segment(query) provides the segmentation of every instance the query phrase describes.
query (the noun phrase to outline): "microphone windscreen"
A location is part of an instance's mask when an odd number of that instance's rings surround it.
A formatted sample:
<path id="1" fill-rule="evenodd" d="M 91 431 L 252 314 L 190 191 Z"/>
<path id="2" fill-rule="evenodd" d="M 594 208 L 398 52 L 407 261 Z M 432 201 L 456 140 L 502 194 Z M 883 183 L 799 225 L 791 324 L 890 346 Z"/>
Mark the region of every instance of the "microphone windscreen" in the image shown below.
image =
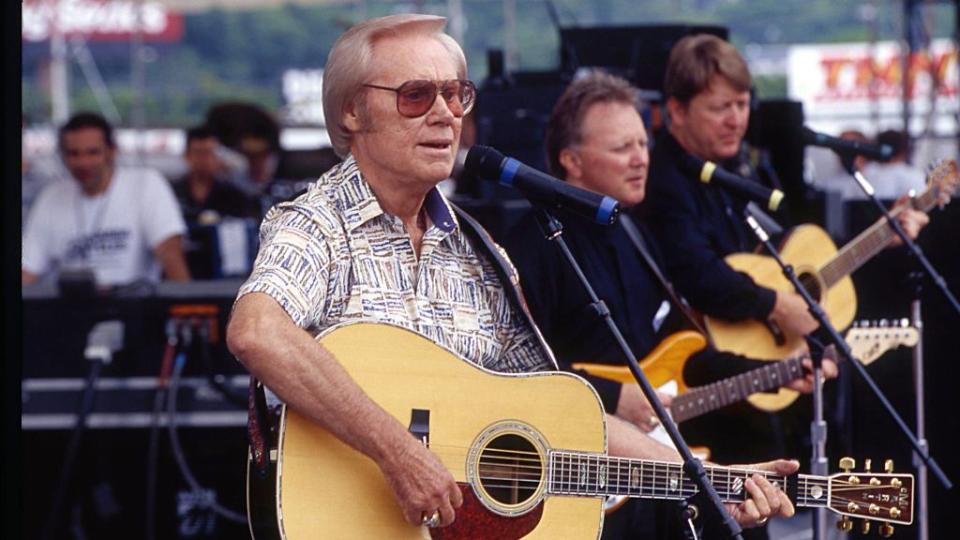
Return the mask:
<path id="1" fill-rule="evenodd" d="M 504 155 L 493 148 L 481 145 L 473 145 L 468 152 L 465 161 L 465 166 L 466 170 L 482 178 L 494 179 L 499 180 L 501 173 L 501 165 L 504 159 Z"/>

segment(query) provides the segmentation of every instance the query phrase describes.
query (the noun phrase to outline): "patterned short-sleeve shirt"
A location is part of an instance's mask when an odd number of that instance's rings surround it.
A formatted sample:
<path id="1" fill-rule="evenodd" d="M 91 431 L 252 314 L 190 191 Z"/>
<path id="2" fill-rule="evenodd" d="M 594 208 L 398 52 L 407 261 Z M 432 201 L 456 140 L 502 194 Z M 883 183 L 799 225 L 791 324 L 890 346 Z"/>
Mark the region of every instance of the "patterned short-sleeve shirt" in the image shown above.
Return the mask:
<path id="1" fill-rule="evenodd" d="M 251 275 L 241 287 L 238 298 L 253 291 L 268 294 L 282 306 L 296 324 L 315 335 L 337 324 L 362 320 L 388 323 L 411 329 L 487 369 L 511 373 L 552 369 L 552 364 L 533 329 L 513 307 L 492 263 L 469 243 L 448 203 L 437 189 L 430 190 L 424 204 L 431 223 L 424 236 L 419 259 L 400 219 L 384 212 L 351 156 L 312 184 L 306 193 L 291 202 L 281 203 L 269 211 L 260 230 L 261 246 Z"/>

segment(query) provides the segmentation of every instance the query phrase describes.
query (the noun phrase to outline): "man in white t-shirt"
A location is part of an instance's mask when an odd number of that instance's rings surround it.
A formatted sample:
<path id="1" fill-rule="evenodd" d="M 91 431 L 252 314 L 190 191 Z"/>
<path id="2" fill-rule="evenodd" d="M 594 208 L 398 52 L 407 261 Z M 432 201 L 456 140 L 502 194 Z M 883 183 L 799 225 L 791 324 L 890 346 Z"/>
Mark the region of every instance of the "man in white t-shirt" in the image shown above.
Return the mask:
<path id="1" fill-rule="evenodd" d="M 159 173 L 152 169 L 115 167 L 116 147 L 111 126 L 102 116 L 92 113 L 77 113 L 59 131 L 59 146 L 61 157 L 75 182 L 58 182 L 44 189 L 32 207 L 23 233 L 22 282 L 28 284 L 56 277 L 61 271 L 89 269 L 93 271 L 98 286 L 123 285 L 139 280 L 158 281 L 162 275 L 164 279 L 182 281 L 190 280 L 183 252 L 182 240 L 186 227 L 170 185 Z"/>

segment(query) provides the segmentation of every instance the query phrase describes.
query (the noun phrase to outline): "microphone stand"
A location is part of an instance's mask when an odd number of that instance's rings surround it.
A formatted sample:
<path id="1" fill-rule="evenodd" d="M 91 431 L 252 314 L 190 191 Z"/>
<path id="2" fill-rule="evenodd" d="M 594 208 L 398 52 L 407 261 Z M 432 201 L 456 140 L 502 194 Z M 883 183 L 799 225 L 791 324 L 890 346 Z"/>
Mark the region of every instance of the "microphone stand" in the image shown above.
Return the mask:
<path id="1" fill-rule="evenodd" d="M 64 453 L 63 464 L 59 477 L 57 490 L 53 497 L 51 507 L 41 533 L 42 540 L 49 540 L 55 537 L 61 524 L 61 514 L 73 481 L 74 470 L 81 446 L 82 438 L 87 427 L 87 419 L 93 410 L 98 392 L 97 386 L 103 368 L 112 362 L 114 352 L 122 348 L 123 322 L 113 320 L 97 323 L 91 331 L 84 353 L 85 359 L 90 362 L 88 374 L 81 398 L 77 406 L 76 420 Z"/>
<path id="2" fill-rule="evenodd" d="M 960 305 L 947 286 L 945 280 L 937 272 L 918 246 L 905 232 L 900 224 L 878 199 L 872 186 L 855 164 L 852 156 L 844 155 L 841 160 L 844 166 L 870 200 L 876 205 L 887 222 L 908 249 L 915 260 L 919 262 L 927 276 L 936 284 L 956 312 L 960 316 Z M 923 440 L 922 423 L 923 406 L 918 400 L 918 437 L 914 437 L 913 434 L 888 403 L 883 400 L 904 433 L 909 439 L 915 450 L 914 460 L 918 463 L 924 465 L 924 476 L 920 487 L 926 488 L 926 469 L 929 468 L 948 491 L 952 488 L 952 483 L 930 456 L 927 447 L 927 442 Z M 918 394 L 915 399 L 922 400 L 922 372 L 915 372 Z M 918 289 L 914 315 L 919 320 L 919 287 Z M 915 370 L 918 351 L 922 354 L 922 346 L 915 349 Z M 862 373 L 866 373 L 858 363 L 853 362 Z M 925 502 L 925 493 L 922 493 L 922 502 Z M 919 365 L 922 369 L 922 358 Z M 879 389 L 874 390 L 879 395 Z"/>
<path id="3" fill-rule="evenodd" d="M 915 408 L 916 420 L 916 436 L 921 446 L 925 451 L 929 451 L 928 442 L 925 437 L 925 407 L 923 345 L 923 326 L 921 306 L 922 278 L 922 273 L 910 273 L 908 280 L 913 286 L 914 298 L 911 304 L 911 325 L 918 330 L 918 340 L 913 349 L 913 366 L 914 384 L 916 404 Z M 913 462 L 916 468 L 918 506 L 917 504 L 918 540 L 929 540 L 929 529 L 927 519 L 929 509 L 928 490 L 928 474 L 927 467 L 918 454 L 914 453 Z"/>
<path id="4" fill-rule="evenodd" d="M 924 271 L 937 286 L 959 316 L 960 314 L 960 303 L 948 288 L 946 283 L 925 256 L 919 246 L 906 234 L 901 225 L 876 197 L 874 189 L 854 163 L 851 155 L 843 155 L 841 160 L 846 170 L 854 179 L 862 190 L 878 209 L 889 225 L 900 238 L 909 251 L 920 264 Z M 942 477 L 941 482 L 946 479 Z"/>
<path id="5" fill-rule="evenodd" d="M 936 462 L 922 446 L 861 363 L 853 358 L 850 347 L 829 321 L 823 309 L 800 282 L 791 265 L 786 264 L 782 259 L 766 233 L 760 226 L 756 219 L 747 211 L 745 217 L 748 224 L 769 253 L 781 267 L 784 275 L 791 283 L 807 304 L 811 314 L 818 322 L 820 326 L 816 333 L 827 336 L 831 342 L 866 383 L 909 441 L 917 454 L 938 478 L 947 490 L 952 489 L 953 484 L 948 478 Z M 811 350 L 812 356 L 815 351 Z"/>
<path id="6" fill-rule="evenodd" d="M 684 472 L 699 489 L 699 493 L 710 502 L 718 519 L 722 521 L 730 539 L 742 539 L 742 531 L 740 526 L 725 509 L 716 490 L 709 480 L 703 463 L 693 455 L 681 435 L 676 425 L 657 396 L 654 389 L 643 373 L 632 350 L 614 321 L 605 303 L 597 295 L 563 238 L 563 226 L 557 219 L 539 204 L 534 203 L 534 211 L 539 224 L 547 240 L 555 242 L 577 277 L 591 301 L 591 305 L 595 311 L 604 321 L 612 336 L 623 353 L 630 370 L 682 458 Z M 685 516 L 690 520 L 690 513 Z"/>
<path id="7" fill-rule="evenodd" d="M 813 416 L 810 426 L 811 445 L 812 449 L 810 464 L 812 475 L 827 476 L 829 472 L 828 462 L 826 456 L 827 424 L 824 418 L 823 378 L 822 363 L 824 348 L 823 342 L 808 334 L 805 338 L 807 343 L 813 369 Z M 826 317 L 822 309 L 803 287 L 792 266 L 783 261 L 769 239 L 769 235 L 759 222 L 749 205 L 744 208 L 744 213 L 747 224 L 781 267 L 784 274 L 805 299 L 812 314 L 821 323 L 821 327 L 826 327 Z M 819 506 L 813 510 L 813 540 L 825 540 L 827 536 L 827 513 L 825 508 Z M 834 342 L 845 342 L 831 326 L 829 330 L 834 336 Z M 817 309 L 819 313 L 813 313 Z"/>

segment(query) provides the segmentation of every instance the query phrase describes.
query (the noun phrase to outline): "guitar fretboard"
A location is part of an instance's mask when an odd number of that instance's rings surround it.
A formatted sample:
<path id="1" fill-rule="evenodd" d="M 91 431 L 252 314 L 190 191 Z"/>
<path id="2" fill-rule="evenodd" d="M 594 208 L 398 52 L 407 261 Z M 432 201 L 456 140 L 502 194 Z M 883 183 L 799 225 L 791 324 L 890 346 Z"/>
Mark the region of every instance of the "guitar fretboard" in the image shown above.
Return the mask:
<path id="1" fill-rule="evenodd" d="M 675 421 L 680 422 L 702 415 L 717 409 L 743 400 L 753 393 L 775 389 L 804 375 L 800 357 L 785 360 L 772 363 L 759 368 L 694 389 L 674 398 L 671 405 L 671 411 Z"/>
<path id="2" fill-rule="evenodd" d="M 679 500 L 691 497 L 698 492 L 698 487 L 686 477 L 681 464 L 674 463 L 611 457 L 601 455 L 572 452 L 554 451 L 550 453 L 549 493 L 556 495 L 589 496 L 625 496 L 642 498 Z M 766 472 L 726 467 L 706 467 L 707 476 L 724 502 L 742 502 L 748 495 L 745 486 L 746 479 L 755 474 L 759 474 L 784 491 L 799 506 L 826 506 L 830 479 L 809 475 L 784 476 Z"/>
<path id="3" fill-rule="evenodd" d="M 828 288 L 832 286 L 851 273 L 886 247 L 896 234 L 884 219 L 873 224 L 843 247 L 834 258 L 822 267 L 819 272 Z M 936 189 L 931 188 L 913 200 L 913 207 L 927 213 L 936 203 L 938 194 Z"/>

